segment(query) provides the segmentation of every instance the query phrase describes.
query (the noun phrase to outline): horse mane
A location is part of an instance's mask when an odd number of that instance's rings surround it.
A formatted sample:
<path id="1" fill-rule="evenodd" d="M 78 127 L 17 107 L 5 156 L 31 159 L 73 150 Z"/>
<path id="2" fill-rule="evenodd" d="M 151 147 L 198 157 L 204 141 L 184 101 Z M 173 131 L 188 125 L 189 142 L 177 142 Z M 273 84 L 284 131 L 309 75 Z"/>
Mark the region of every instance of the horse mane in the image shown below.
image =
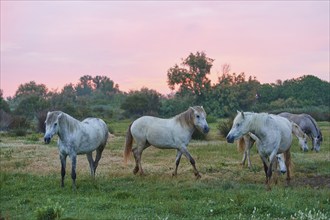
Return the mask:
<path id="1" fill-rule="evenodd" d="M 254 124 L 252 124 L 253 129 L 253 133 L 258 133 L 260 128 L 261 128 L 269 122 L 269 120 L 268 120 L 270 115 L 267 113 L 260 113 L 248 112 L 244 112 L 244 117 L 249 116 L 253 117 L 253 119 L 250 118 L 249 120 Z"/>
<path id="2" fill-rule="evenodd" d="M 181 126 L 186 127 L 194 127 L 194 113 L 192 108 L 190 108 L 184 112 L 180 113 L 179 115 L 175 116 L 176 121 L 178 121 L 179 122 Z"/>
<path id="3" fill-rule="evenodd" d="M 66 128 L 68 132 L 73 133 L 78 130 L 80 122 L 80 121 L 63 112 L 62 113 L 61 111 L 62 115 L 59 120 L 61 121 L 61 126 L 62 126 Z M 63 125 L 64 122 L 64 126 Z"/>

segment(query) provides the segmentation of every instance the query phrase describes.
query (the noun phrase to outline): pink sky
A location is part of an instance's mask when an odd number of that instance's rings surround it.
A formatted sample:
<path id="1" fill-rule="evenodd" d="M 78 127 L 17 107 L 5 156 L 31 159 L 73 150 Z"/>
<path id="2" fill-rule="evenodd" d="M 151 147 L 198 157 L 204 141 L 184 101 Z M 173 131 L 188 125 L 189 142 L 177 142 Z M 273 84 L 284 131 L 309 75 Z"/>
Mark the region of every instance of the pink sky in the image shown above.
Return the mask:
<path id="1" fill-rule="evenodd" d="M 5 97 L 13 96 L 19 85 L 33 80 L 39 84 L 45 84 L 50 90 L 55 89 L 61 90 L 65 84 L 77 83 L 82 75 L 105 75 L 117 83 L 121 91 L 138 90 L 144 86 L 165 94 L 171 92 L 166 83 L 168 69 L 179 63 L 192 52 L 204 51 L 208 57 L 215 59 L 210 77 L 214 84 L 221 71 L 221 66 L 226 63 L 230 64 L 233 72 L 256 76 L 260 82 L 267 83 L 299 77 L 309 73 L 329 82 L 329 1 L 268 1 L 264 2 L 258 1 L 188 1 L 157 1 L 153 2 L 115 1 L 1 1 L 1 76 L 0 85 Z"/>

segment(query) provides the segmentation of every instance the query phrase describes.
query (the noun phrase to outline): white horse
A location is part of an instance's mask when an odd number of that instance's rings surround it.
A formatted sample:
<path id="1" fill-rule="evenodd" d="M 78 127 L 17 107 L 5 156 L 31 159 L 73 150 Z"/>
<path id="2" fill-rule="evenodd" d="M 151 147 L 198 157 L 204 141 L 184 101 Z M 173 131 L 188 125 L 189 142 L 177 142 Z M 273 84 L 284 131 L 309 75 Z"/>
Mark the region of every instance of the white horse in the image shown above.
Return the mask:
<path id="1" fill-rule="evenodd" d="M 190 108 L 186 111 L 169 119 L 165 119 L 148 116 L 141 117 L 134 121 L 129 127 L 126 137 L 126 144 L 124 152 L 124 158 L 126 162 L 132 151 L 133 153 L 136 165 L 132 173 L 136 174 L 140 170 L 140 174 L 144 174 L 141 164 L 141 158 L 143 150 L 152 145 L 155 147 L 163 149 L 177 149 L 176 166 L 172 176 L 177 176 L 177 171 L 182 154 L 188 159 L 193 167 L 195 176 L 200 179 L 200 175 L 195 165 L 195 161 L 188 151 L 187 146 L 191 139 L 193 133 L 196 128 L 203 133 L 208 133 L 209 129 L 206 119 L 206 114 L 204 108 L 201 106 L 195 106 Z M 136 147 L 133 149 L 133 139 L 136 143 Z"/>
<path id="2" fill-rule="evenodd" d="M 290 150 L 292 139 L 292 125 L 290 121 L 282 117 L 265 113 L 238 112 L 238 113 L 233 122 L 233 126 L 227 136 L 227 142 L 232 143 L 236 140 L 249 133 L 250 131 L 253 135 L 253 137 L 257 144 L 258 152 L 263 162 L 265 174 L 266 174 L 266 183 L 270 189 L 270 179 L 272 175 L 272 167 L 276 159 L 276 155 L 279 154 L 284 153 L 285 160 L 285 164 L 287 168 L 287 181 L 290 181 L 291 165 L 291 157 Z"/>
<path id="3" fill-rule="evenodd" d="M 53 136 L 58 133 L 58 145 L 61 163 L 61 186 L 64 187 L 64 179 L 66 171 L 66 159 L 69 154 L 72 162 L 72 171 L 71 175 L 73 182 L 73 188 L 76 189 L 76 158 L 78 154 L 86 154 L 89 162 L 91 175 L 94 179 L 97 166 L 107 142 L 108 136 L 108 130 L 107 126 L 103 120 L 96 118 L 87 118 L 81 122 L 61 111 L 47 112 L 47 117 L 45 122 L 46 130 L 44 137 L 44 141 L 48 144 Z M 96 158 L 93 160 L 92 152 L 96 149 Z"/>
<path id="4" fill-rule="evenodd" d="M 237 143 L 238 146 L 237 146 L 240 151 L 242 151 L 244 150 L 243 156 L 241 164 L 242 164 L 243 167 L 247 158 L 248 161 L 248 168 L 251 168 L 252 164 L 251 165 L 250 154 L 250 150 L 252 147 L 255 141 L 252 137 L 251 133 L 249 133 L 241 137 Z M 298 139 L 300 145 L 303 151 L 304 151 L 308 150 L 307 141 L 307 136 L 298 125 L 293 122 L 291 122 L 292 124 L 292 132 Z M 279 159 L 279 163 L 282 168 L 279 170 L 283 173 L 287 172 L 286 171 L 285 165 L 281 164 L 281 162 Z"/>

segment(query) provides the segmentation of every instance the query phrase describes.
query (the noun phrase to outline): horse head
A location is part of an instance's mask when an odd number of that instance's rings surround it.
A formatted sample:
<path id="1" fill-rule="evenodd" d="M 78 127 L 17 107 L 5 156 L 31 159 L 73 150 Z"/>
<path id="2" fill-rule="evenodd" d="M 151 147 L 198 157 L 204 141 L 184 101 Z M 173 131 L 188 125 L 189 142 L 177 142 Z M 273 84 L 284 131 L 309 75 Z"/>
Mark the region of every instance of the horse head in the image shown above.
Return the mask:
<path id="1" fill-rule="evenodd" d="M 313 141 L 312 146 L 313 144 L 312 150 L 316 150 L 314 151 L 318 152 L 320 151 L 320 147 L 322 140 L 322 136 L 320 133 L 318 136 L 314 137 L 312 137 L 312 143 Z"/>
<path id="2" fill-rule="evenodd" d="M 57 133 L 58 133 L 59 127 L 59 119 L 62 117 L 63 113 L 58 111 L 53 111 L 55 112 L 49 112 L 47 113 L 47 117 L 45 123 L 46 129 L 45 133 L 44 138 L 45 143 L 48 144 L 50 143 L 52 137 Z"/>
<path id="3" fill-rule="evenodd" d="M 246 115 L 246 113 L 238 111 L 237 110 L 237 115 L 234 120 L 233 123 L 232 127 L 228 134 L 226 138 L 228 143 L 233 143 L 234 141 L 235 140 L 241 137 L 248 132 L 247 125 L 248 125 L 248 121 Z"/>
<path id="4" fill-rule="evenodd" d="M 201 132 L 205 134 L 207 134 L 209 131 L 210 130 L 208 124 L 206 120 L 206 113 L 203 107 L 204 106 L 196 106 L 194 107 L 190 107 L 190 108 L 192 111 L 192 118 L 194 126 Z"/>

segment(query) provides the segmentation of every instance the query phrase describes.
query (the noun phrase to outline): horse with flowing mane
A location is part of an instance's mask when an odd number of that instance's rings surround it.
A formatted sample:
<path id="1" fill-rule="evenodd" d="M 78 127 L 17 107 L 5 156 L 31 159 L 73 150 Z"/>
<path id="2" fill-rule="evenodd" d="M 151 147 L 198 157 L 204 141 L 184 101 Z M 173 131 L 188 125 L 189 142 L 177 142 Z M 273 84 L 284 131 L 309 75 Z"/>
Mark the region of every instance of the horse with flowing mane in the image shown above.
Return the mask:
<path id="1" fill-rule="evenodd" d="M 177 176 L 177 171 L 182 154 L 189 160 L 193 168 L 195 176 L 199 179 L 201 177 L 195 165 L 195 161 L 188 151 L 187 146 L 191 139 L 193 132 L 197 129 L 205 134 L 208 133 L 209 129 L 206 119 L 206 112 L 202 106 L 189 107 L 186 111 L 168 119 L 164 119 L 150 116 L 143 116 L 135 120 L 129 127 L 126 136 L 126 143 L 124 153 L 124 158 L 126 162 L 132 151 L 133 153 L 136 164 L 133 173 L 137 174 L 140 170 L 140 174 L 144 174 L 141 164 L 142 151 L 152 145 L 153 146 L 162 149 L 177 149 L 176 162 L 176 166 L 172 176 Z M 137 145 L 133 148 L 133 139 Z"/>
<path id="2" fill-rule="evenodd" d="M 98 118 L 87 118 L 82 121 L 80 121 L 61 111 L 47 112 L 47 117 L 45 123 L 46 127 L 46 131 L 44 136 L 44 140 L 46 144 L 50 143 L 52 137 L 56 134 L 59 136 L 58 145 L 61 163 L 61 186 L 64 187 L 64 179 L 66 171 L 66 159 L 68 154 L 72 162 L 72 170 L 71 175 L 73 182 L 73 188 L 76 189 L 76 159 L 78 154 L 86 154 L 89 162 L 91 175 L 94 179 L 97 166 L 107 142 L 109 132 L 107 126 L 104 121 Z M 96 158 L 93 160 L 92 152 L 96 149 Z"/>
<path id="3" fill-rule="evenodd" d="M 312 142 L 312 150 L 314 150 L 319 153 L 320 149 L 321 143 L 323 140 L 322 134 L 320 129 L 317 124 L 314 118 L 307 114 L 294 114 L 286 112 L 285 112 L 278 114 L 281 116 L 286 118 L 291 121 L 292 121 L 298 125 L 302 130 L 305 133 L 311 138 Z M 308 146 L 307 149 L 308 151 Z"/>
<path id="4" fill-rule="evenodd" d="M 231 129 L 226 138 L 228 143 L 232 143 L 236 140 L 249 133 L 250 132 L 253 136 L 253 138 L 256 142 L 259 154 L 263 162 L 266 179 L 266 184 L 270 190 L 270 181 L 272 174 L 272 167 L 276 159 L 276 155 L 283 153 L 285 160 L 285 164 L 287 168 L 287 181 L 290 181 L 291 177 L 291 155 L 290 150 L 292 139 L 292 123 L 288 120 L 282 117 L 265 113 L 239 112 L 238 113 L 233 122 L 233 125 Z"/>

